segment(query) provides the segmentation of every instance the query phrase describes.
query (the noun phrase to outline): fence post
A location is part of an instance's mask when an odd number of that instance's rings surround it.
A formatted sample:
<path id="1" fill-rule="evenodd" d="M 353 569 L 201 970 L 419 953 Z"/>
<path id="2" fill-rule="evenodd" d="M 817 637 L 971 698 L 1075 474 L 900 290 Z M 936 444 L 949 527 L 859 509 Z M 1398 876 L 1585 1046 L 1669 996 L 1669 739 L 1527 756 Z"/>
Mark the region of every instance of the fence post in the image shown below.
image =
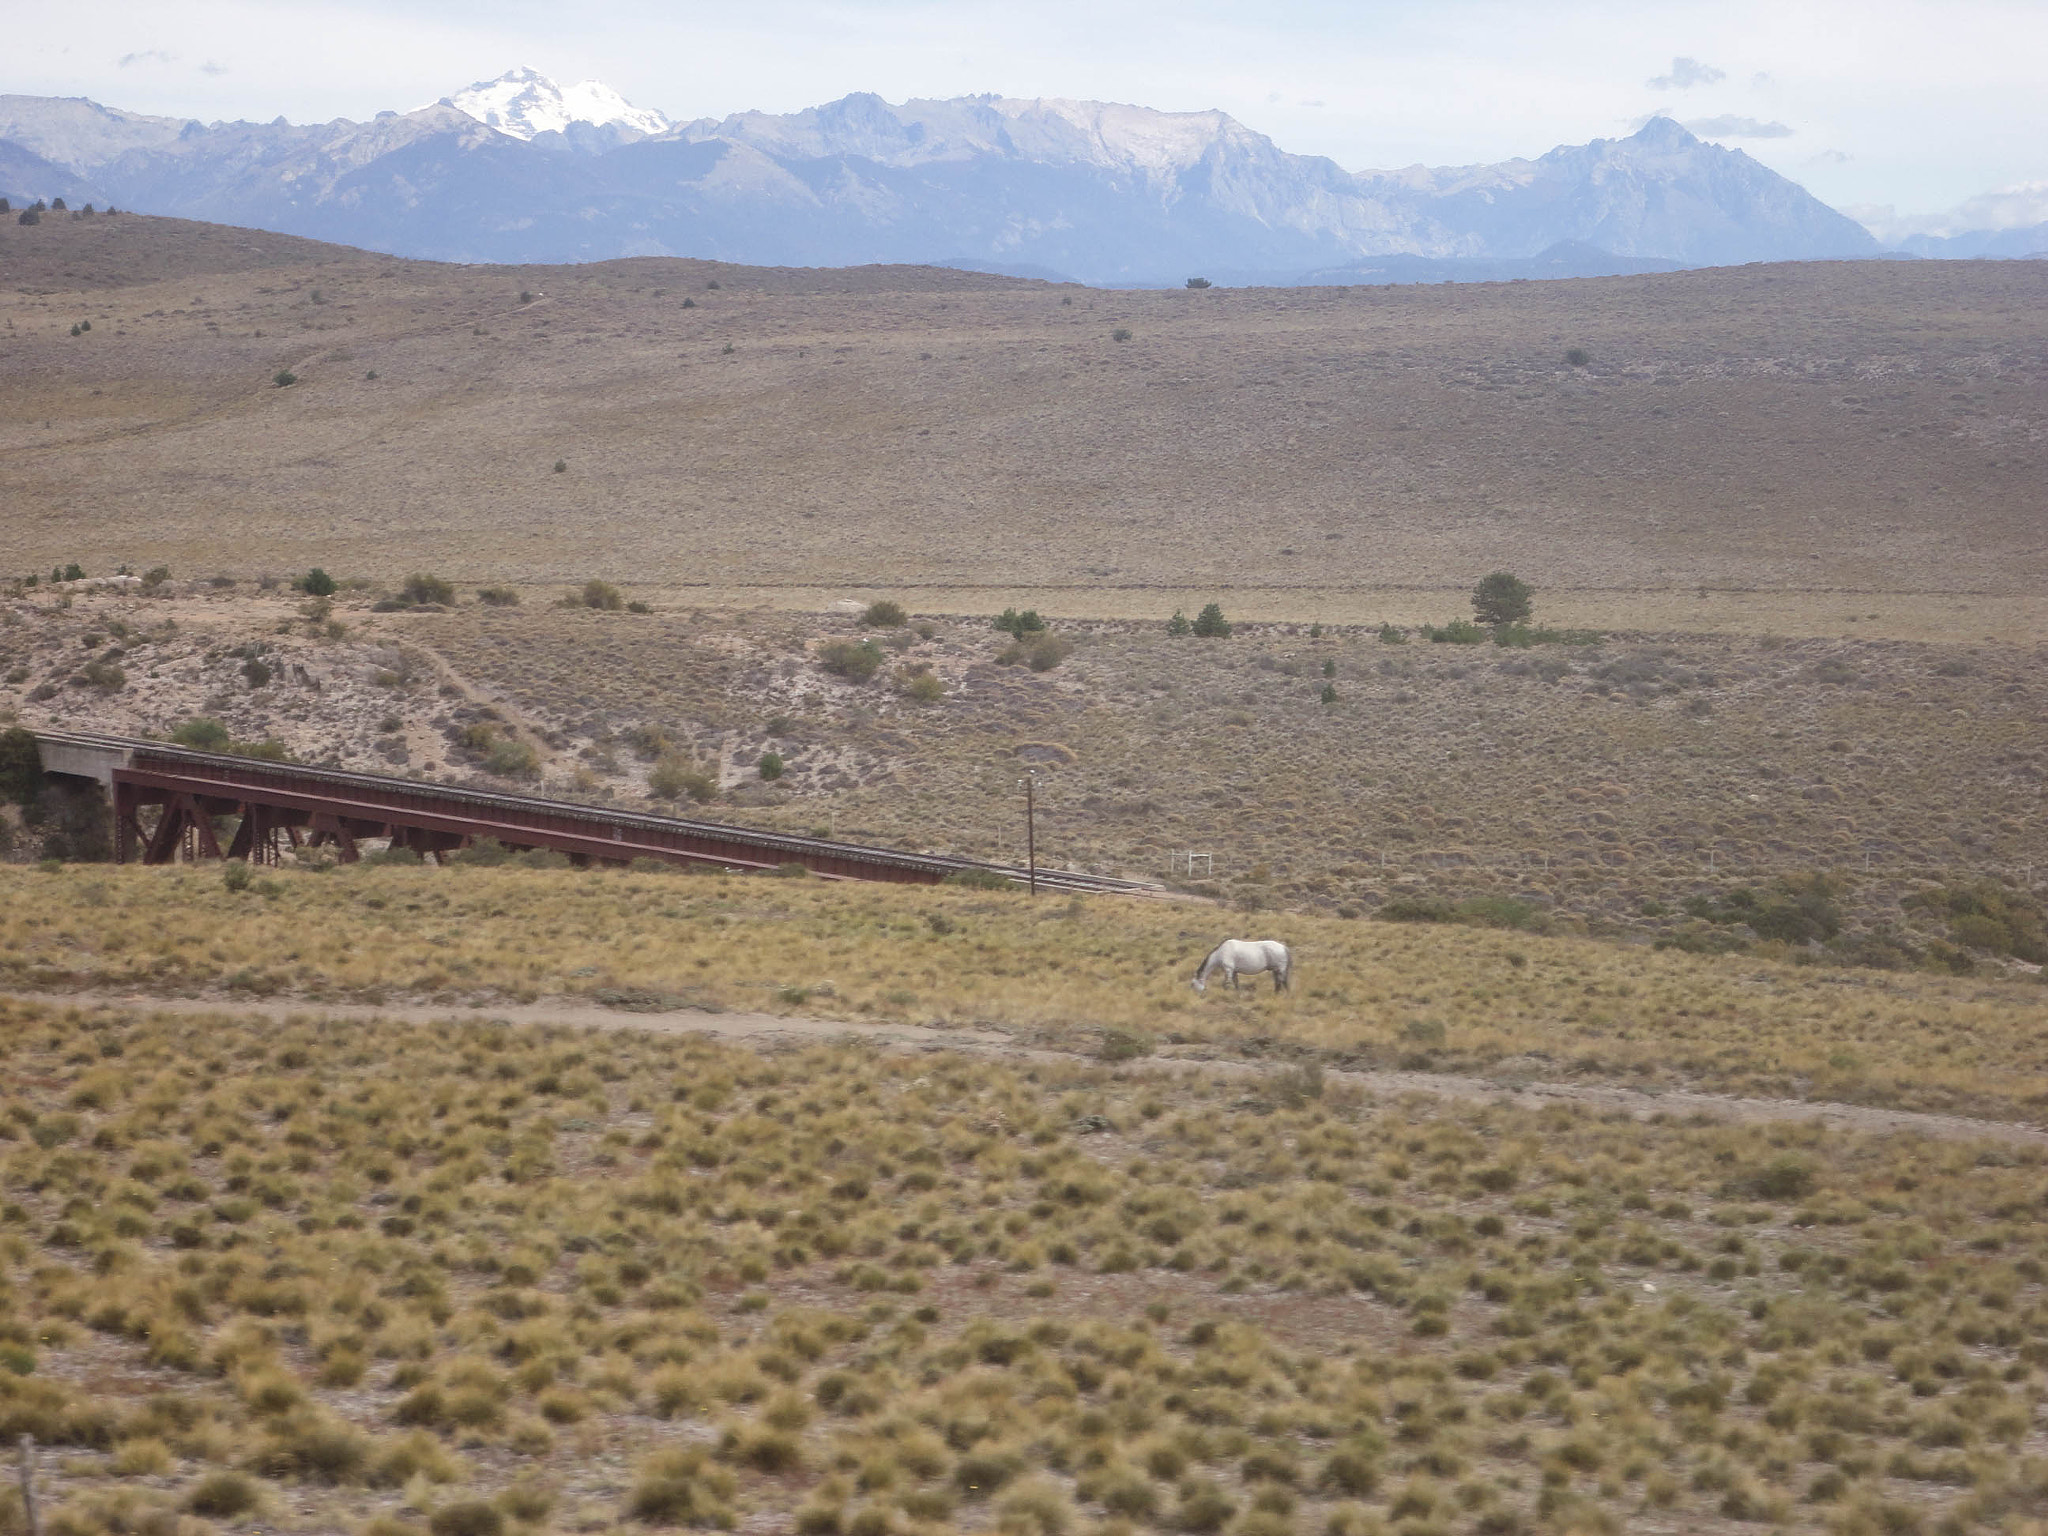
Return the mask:
<path id="1" fill-rule="evenodd" d="M 35 1496 L 34 1475 L 33 1436 L 23 1432 L 18 1440 L 19 1460 L 19 1477 L 25 1524 L 30 1536 L 41 1536 L 42 1529 Z"/>

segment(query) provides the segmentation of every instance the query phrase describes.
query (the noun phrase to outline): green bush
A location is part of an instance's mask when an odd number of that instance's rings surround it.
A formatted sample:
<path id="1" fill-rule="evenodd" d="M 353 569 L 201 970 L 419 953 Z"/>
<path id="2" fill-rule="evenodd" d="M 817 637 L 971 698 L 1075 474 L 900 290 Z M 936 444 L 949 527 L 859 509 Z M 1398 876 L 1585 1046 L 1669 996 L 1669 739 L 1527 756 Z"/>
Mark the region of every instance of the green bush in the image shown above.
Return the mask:
<path id="1" fill-rule="evenodd" d="M 945 696 L 945 688 L 942 680 L 934 671 L 922 670 L 910 676 L 903 685 L 903 693 L 914 702 L 925 704 L 937 702 Z"/>
<path id="2" fill-rule="evenodd" d="M 704 803 L 716 798 L 718 787 L 712 779 L 687 760 L 674 754 L 666 754 L 658 760 L 649 775 L 649 791 L 658 798 L 672 801 L 687 795 L 693 801 Z"/>
<path id="3" fill-rule="evenodd" d="M 1680 903 L 1687 915 L 1718 926 L 1745 925 L 1760 938 L 1801 945 L 1834 938 L 1841 931 L 1840 886 L 1832 877 L 1816 872 L 1781 876 L 1763 893 L 1742 886 L 1720 894 L 1698 893 Z M 1670 947 L 1691 948 L 1692 944 L 1678 943 Z"/>
<path id="4" fill-rule="evenodd" d="M 321 568 L 315 566 L 298 583 L 299 588 L 311 597 L 330 597 L 338 590 L 338 582 Z"/>
<path id="5" fill-rule="evenodd" d="M 231 743 L 231 734 L 223 723 L 211 717 L 191 717 L 174 727 L 169 738 L 173 744 L 195 750 L 220 752 L 227 750 Z"/>
<path id="6" fill-rule="evenodd" d="M 431 574 L 415 573 L 406 578 L 401 588 L 401 594 L 406 602 L 415 605 L 432 604 L 451 607 L 455 601 L 455 591 L 449 582 Z"/>
<path id="7" fill-rule="evenodd" d="M 1192 624 L 1186 617 L 1183 610 L 1176 609 L 1166 625 L 1166 630 L 1169 635 L 1177 637 L 1188 635 L 1192 629 Z"/>
<path id="8" fill-rule="evenodd" d="M 623 595 L 617 587 L 603 580 L 593 579 L 585 583 L 576 602 L 588 609 L 611 612 L 621 611 L 625 605 Z"/>
<path id="9" fill-rule="evenodd" d="M 873 678 L 883 663 L 885 652 L 871 640 L 857 642 L 839 640 L 829 642 L 819 650 L 820 663 L 826 671 L 856 682 L 864 682 Z"/>
<path id="10" fill-rule="evenodd" d="M 772 751 L 762 753 L 757 762 L 757 772 L 762 781 L 773 781 L 781 778 L 785 770 L 785 764 L 780 755 Z"/>
<path id="11" fill-rule="evenodd" d="M 1407 631 L 1384 621 L 1378 628 L 1377 637 L 1382 644 L 1405 644 L 1407 640 Z"/>
<path id="12" fill-rule="evenodd" d="M 1431 643 L 1478 644 L 1485 642 L 1489 637 L 1488 632 L 1477 624 L 1463 619 L 1454 619 L 1444 626 L 1423 625 L 1420 629 L 1422 636 Z"/>
<path id="13" fill-rule="evenodd" d="M 26 727 L 13 725 L 0 732 L 0 800 L 25 806 L 31 803 L 42 788 L 43 779 L 38 746 L 34 734 Z"/>
<path id="14" fill-rule="evenodd" d="M 231 893 L 239 893 L 247 890 L 253 881 L 253 873 L 248 863 L 242 859 L 227 860 L 223 867 L 223 884 L 225 889 Z"/>
<path id="15" fill-rule="evenodd" d="M 2035 964 L 2048 963 L 2048 921 L 2040 904 L 2027 895 L 1987 880 L 1972 884 L 1933 888 L 1907 896 L 1901 904 L 1908 910 L 1923 910 L 1949 918 L 1949 938 L 1960 947 L 1982 950 Z"/>
<path id="16" fill-rule="evenodd" d="M 1472 601 L 1475 616 L 1480 623 L 1491 625 L 1520 623 L 1527 620 L 1532 612 L 1533 591 L 1525 582 L 1505 571 L 1492 573 L 1482 578 L 1473 590 Z"/>
<path id="17" fill-rule="evenodd" d="M 907 621 L 907 614 L 901 605 L 891 600 L 878 600 L 867 607 L 859 621 L 863 626 L 878 628 L 901 628 Z"/>
<path id="18" fill-rule="evenodd" d="M 496 776 L 522 779 L 537 777 L 539 770 L 539 760 L 535 749 L 527 743 L 509 736 L 496 739 L 487 750 L 484 765 L 487 771 Z"/>
<path id="19" fill-rule="evenodd" d="M 943 877 L 942 881 L 945 885 L 979 890 L 1013 892 L 1022 888 L 1010 877 L 992 869 L 977 867 L 972 867 L 954 871 Z"/>
<path id="20" fill-rule="evenodd" d="M 89 661 L 79 672 L 73 680 L 104 693 L 118 692 L 126 685 L 125 671 L 117 665 L 103 660 Z"/>
<path id="21" fill-rule="evenodd" d="M 1006 666 L 1027 665 L 1032 671 L 1041 672 L 1052 670 L 1072 652 L 1072 642 L 1048 633 L 1039 633 L 1005 647 L 996 657 L 997 664 Z"/>
<path id="22" fill-rule="evenodd" d="M 488 586 L 479 589 L 477 595 L 480 602 L 487 606 L 496 607 L 506 607 L 519 605 L 520 599 L 517 590 L 504 586 Z"/>
<path id="23" fill-rule="evenodd" d="M 1020 640 L 1029 634 L 1046 629 L 1045 620 L 1034 610 L 1019 611 L 1009 607 L 993 621 L 993 627 L 1001 632 L 1007 633 Z"/>
<path id="24" fill-rule="evenodd" d="M 1213 638 L 1228 638 L 1232 633 L 1233 626 L 1226 620 L 1219 603 L 1211 602 L 1202 609 L 1192 625 L 1192 633 L 1198 637 Z"/>
<path id="25" fill-rule="evenodd" d="M 273 375 L 272 380 L 274 386 L 280 388 L 290 387 L 298 382 L 297 376 L 288 369 L 280 369 Z"/>

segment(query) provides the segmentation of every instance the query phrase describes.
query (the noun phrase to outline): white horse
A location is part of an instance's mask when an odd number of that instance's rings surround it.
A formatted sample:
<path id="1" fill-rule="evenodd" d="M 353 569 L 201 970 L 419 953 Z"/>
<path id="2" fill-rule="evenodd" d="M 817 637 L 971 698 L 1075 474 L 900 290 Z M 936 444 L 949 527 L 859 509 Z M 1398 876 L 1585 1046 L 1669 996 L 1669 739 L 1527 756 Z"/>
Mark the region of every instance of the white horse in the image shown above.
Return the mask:
<path id="1" fill-rule="evenodd" d="M 1286 944 L 1272 940 L 1254 941 L 1227 939 L 1210 952 L 1199 967 L 1191 985 L 1197 993 L 1205 993 L 1208 977 L 1219 968 L 1233 989 L 1237 988 L 1239 974 L 1272 973 L 1276 992 L 1288 989 L 1291 983 L 1292 955 Z"/>

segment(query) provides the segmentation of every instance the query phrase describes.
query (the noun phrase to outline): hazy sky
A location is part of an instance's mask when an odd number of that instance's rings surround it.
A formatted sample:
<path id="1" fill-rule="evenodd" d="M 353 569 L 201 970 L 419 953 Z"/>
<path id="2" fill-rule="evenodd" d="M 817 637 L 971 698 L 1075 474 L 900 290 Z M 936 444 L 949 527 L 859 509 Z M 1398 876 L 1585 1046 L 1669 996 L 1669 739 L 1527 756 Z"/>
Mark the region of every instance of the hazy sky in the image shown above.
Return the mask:
<path id="1" fill-rule="evenodd" d="M 1326 154 L 1351 169 L 1493 161 L 1630 130 L 1660 109 L 1794 177 L 1830 203 L 1932 212 L 1998 186 L 2048 179 L 2048 0 L 1726 0 L 1722 3 L 1494 0 L 1264 0 L 1019 0 L 1003 5 L 911 0 L 753 0 L 715 5 L 644 0 L 82 0 L 55 6 L 10 0 L 0 92 L 72 95 L 165 115 L 307 121 L 413 107 L 522 63 L 566 81 L 595 77 L 680 119 L 754 108 L 785 111 L 868 89 L 893 100 L 983 92 L 1110 99 L 1172 109 L 1221 108 L 1295 152 Z"/>

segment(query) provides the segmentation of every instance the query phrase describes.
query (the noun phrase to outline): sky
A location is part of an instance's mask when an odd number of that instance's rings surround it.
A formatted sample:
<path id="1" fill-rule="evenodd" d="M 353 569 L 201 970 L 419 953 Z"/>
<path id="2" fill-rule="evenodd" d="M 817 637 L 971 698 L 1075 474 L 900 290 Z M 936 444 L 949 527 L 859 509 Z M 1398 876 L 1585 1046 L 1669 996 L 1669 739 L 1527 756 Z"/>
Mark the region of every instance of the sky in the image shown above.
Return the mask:
<path id="1" fill-rule="evenodd" d="M 985 92 L 1125 101 L 1168 110 L 1222 109 L 1291 152 L 1327 155 L 1350 170 L 1491 162 L 1629 132 L 1659 111 L 1756 158 L 1859 217 L 1931 215 L 1994 189 L 2048 180 L 2048 0 L 1517 0 L 1252 0 L 1010 0 L 755 0 L 726 5 L 648 0 L 74 0 L 60 7 L 11 0 L 0 93 L 89 96 L 108 105 L 185 118 L 315 121 L 413 108 L 522 64 L 566 82 L 593 77 L 677 119 L 799 109 L 864 89 L 894 101 Z"/>

